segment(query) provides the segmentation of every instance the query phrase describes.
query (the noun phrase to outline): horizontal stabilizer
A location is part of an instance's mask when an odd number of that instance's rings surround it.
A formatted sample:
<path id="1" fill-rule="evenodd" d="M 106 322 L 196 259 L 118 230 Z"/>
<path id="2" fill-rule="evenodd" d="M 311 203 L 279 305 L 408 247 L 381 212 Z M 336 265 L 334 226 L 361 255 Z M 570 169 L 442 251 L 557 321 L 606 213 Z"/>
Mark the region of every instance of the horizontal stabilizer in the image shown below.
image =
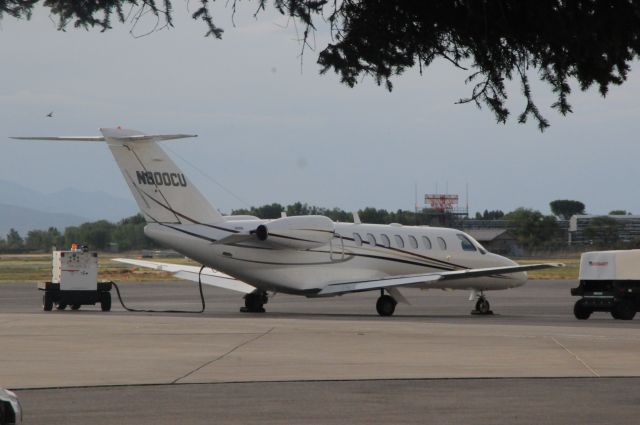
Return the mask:
<path id="1" fill-rule="evenodd" d="M 58 141 L 89 141 L 94 142 L 105 141 L 105 138 L 101 136 L 55 136 L 38 136 L 16 137 L 12 136 L 9 138 L 16 140 L 35 140 Z"/>
<path id="2" fill-rule="evenodd" d="M 121 258 L 115 258 L 114 261 L 171 273 L 177 278 L 197 282 L 201 280 L 202 284 L 223 288 L 246 294 L 255 291 L 256 288 L 230 276 L 210 268 L 204 268 L 200 275 L 200 267 L 196 266 L 185 265 Z"/>
<path id="3" fill-rule="evenodd" d="M 134 135 L 118 137 L 109 137 L 109 139 L 113 139 L 122 142 L 135 142 L 156 141 L 160 141 L 180 139 L 197 137 L 197 135 L 185 134 L 159 134 L 155 135 Z M 102 136 L 28 136 L 26 137 L 10 137 L 11 139 L 20 140 L 33 140 L 56 141 L 88 141 L 95 142 L 104 141 L 107 139 Z"/>
<path id="4" fill-rule="evenodd" d="M 109 136 L 110 139 L 115 139 L 119 141 L 126 142 L 133 142 L 156 141 L 162 141 L 180 139 L 197 137 L 197 135 L 185 134 L 159 134 L 155 135 L 136 135 L 121 137 L 113 137 Z"/>
<path id="5" fill-rule="evenodd" d="M 209 224 L 224 221 L 222 215 L 204 197 L 188 177 L 166 153 L 158 142 L 162 141 L 198 137 L 193 134 L 178 133 L 174 134 L 145 134 L 140 131 L 118 127 L 116 128 L 100 128 L 101 136 L 18 136 L 11 139 L 20 140 L 105 142 L 116 162 L 140 210 L 148 223 L 196 224 L 205 223 Z"/>

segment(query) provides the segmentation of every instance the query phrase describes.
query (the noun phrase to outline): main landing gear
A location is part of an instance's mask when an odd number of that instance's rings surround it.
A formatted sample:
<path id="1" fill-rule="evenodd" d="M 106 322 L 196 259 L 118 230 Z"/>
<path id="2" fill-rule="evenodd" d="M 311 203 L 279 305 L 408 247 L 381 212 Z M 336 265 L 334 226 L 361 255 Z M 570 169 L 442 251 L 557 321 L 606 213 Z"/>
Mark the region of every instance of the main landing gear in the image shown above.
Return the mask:
<path id="1" fill-rule="evenodd" d="M 490 304 L 482 292 L 480 291 L 475 307 L 475 309 L 471 311 L 471 314 L 478 315 L 492 315 L 493 313 L 490 308 Z"/>
<path id="2" fill-rule="evenodd" d="M 245 306 L 240 308 L 240 312 L 253 313 L 265 313 L 264 304 L 268 303 L 268 296 L 266 291 L 256 291 L 251 293 L 244 296 Z"/>
<path id="3" fill-rule="evenodd" d="M 380 316 L 390 316 L 394 313 L 397 302 L 394 298 L 389 295 L 385 295 L 383 289 L 381 289 L 381 294 L 376 303 L 376 310 Z"/>

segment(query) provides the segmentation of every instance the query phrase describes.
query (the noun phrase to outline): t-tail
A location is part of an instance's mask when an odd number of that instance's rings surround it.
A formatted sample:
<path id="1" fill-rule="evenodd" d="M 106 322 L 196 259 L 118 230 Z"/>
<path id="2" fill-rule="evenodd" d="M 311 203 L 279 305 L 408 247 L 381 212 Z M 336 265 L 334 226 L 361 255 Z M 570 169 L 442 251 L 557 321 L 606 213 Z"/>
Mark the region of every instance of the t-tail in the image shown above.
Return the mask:
<path id="1" fill-rule="evenodd" d="M 117 128 L 115 129 L 101 128 L 102 137 L 13 137 L 13 139 L 32 140 L 105 141 L 112 153 L 141 211 L 148 222 L 181 224 L 202 223 L 215 223 L 225 220 L 222 216 L 204 197 L 159 145 L 158 141 L 194 137 L 196 135 L 178 134 L 146 135 L 138 131 Z"/>

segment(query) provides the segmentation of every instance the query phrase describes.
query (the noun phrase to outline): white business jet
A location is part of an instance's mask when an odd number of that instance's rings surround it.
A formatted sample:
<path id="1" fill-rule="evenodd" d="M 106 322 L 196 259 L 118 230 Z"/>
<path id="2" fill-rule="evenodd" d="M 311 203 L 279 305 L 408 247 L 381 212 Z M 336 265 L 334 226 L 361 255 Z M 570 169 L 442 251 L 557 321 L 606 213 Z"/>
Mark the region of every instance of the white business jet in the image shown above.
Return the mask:
<path id="1" fill-rule="evenodd" d="M 148 223 L 144 230 L 149 238 L 198 262 L 208 268 L 129 259 L 117 259 L 122 262 L 172 272 L 177 277 L 243 293 L 245 306 L 242 311 L 262 312 L 270 296 L 279 292 L 310 297 L 327 297 L 366 291 L 381 291 L 375 307 L 381 316 L 392 316 L 398 302 L 409 303 L 399 290 L 403 287 L 471 290 L 470 300 L 477 299 L 474 313 L 491 314 L 490 306 L 484 292 L 522 286 L 527 280 L 526 271 L 558 266 L 554 264 L 520 265 L 504 257 L 488 252 L 470 236 L 459 230 L 422 226 L 362 224 L 355 213 L 353 223 L 337 223 L 324 216 L 296 216 L 265 220 L 252 216 L 223 216 L 206 199 L 160 147 L 158 141 L 195 137 L 187 134 L 147 135 L 132 129 L 100 129 L 103 136 L 91 137 L 14 137 L 14 139 L 44 140 L 103 141 L 107 143 L 140 209 Z"/>

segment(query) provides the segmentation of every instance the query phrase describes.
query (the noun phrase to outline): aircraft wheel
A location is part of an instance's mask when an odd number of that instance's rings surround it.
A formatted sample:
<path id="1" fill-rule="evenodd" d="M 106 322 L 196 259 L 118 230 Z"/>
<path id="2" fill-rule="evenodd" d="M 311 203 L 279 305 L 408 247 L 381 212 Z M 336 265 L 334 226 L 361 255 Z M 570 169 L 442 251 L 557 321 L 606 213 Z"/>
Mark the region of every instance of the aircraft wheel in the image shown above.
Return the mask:
<path id="1" fill-rule="evenodd" d="M 43 310 L 46 311 L 51 311 L 53 307 L 53 302 L 51 294 L 48 293 L 48 292 L 45 292 L 44 296 L 43 294 Z"/>
<path id="2" fill-rule="evenodd" d="M 246 294 L 244 298 L 245 302 L 245 307 L 241 309 L 242 312 L 265 313 L 264 305 L 268 300 L 266 293 L 254 293 Z"/>
<path id="3" fill-rule="evenodd" d="M 581 320 L 585 320 L 589 318 L 592 313 L 591 309 L 585 306 L 585 302 L 584 299 L 580 299 L 575 303 L 574 308 L 574 315 L 577 319 Z"/>
<path id="4" fill-rule="evenodd" d="M 389 316 L 393 315 L 397 303 L 395 299 L 388 295 L 381 295 L 378 299 L 376 303 L 376 310 L 380 316 Z"/>
<path id="5" fill-rule="evenodd" d="M 61 303 L 60 303 L 56 306 L 57 310 L 65 310 L 67 306 L 67 304 Z"/>
<path id="6" fill-rule="evenodd" d="M 480 297 L 477 301 L 475 306 L 475 310 L 474 312 L 475 314 L 486 315 L 491 314 L 490 304 L 488 300 L 484 297 Z"/>
<path id="7" fill-rule="evenodd" d="M 631 302 L 625 300 L 621 300 L 616 302 L 613 307 L 611 314 L 614 319 L 625 320 L 632 320 L 636 313 L 634 306 Z"/>
<path id="8" fill-rule="evenodd" d="M 72 306 L 71 304 L 71 309 L 74 310 L 79 310 L 81 306 L 80 304 L 73 304 Z"/>

